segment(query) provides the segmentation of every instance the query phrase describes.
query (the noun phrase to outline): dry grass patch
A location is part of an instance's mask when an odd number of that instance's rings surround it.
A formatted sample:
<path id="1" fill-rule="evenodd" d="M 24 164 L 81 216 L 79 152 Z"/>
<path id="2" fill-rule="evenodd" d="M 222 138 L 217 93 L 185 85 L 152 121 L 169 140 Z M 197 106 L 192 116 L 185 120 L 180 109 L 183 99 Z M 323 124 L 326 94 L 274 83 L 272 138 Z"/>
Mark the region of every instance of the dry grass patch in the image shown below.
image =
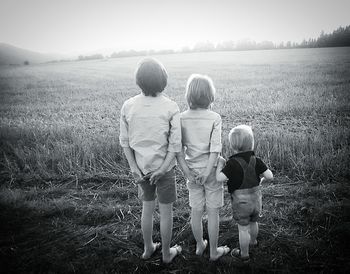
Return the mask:
<path id="1" fill-rule="evenodd" d="M 2 189 L 0 197 L 1 210 L 1 244 L 2 264 L 11 271 L 21 271 L 90 272 L 135 273 L 154 272 L 167 273 L 172 270 L 179 273 L 218 272 L 223 273 L 252 271 L 257 272 L 330 272 L 339 270 L 350 269 L 348 259 L 349 249 L 344 243 L 344 237 L 349 236 L 349 202 L 350 188 L 339 183 L 313 186 L 299 181 L 294 182 L 282 177 L 276 179 L 275 184 L 268 184 L 263 187 L 263 215 L 260 222 L 259 247 L 251 251 L 252 262 L 249 267 L 242 267 L 238 261 L 228 255 L 215 263 L 210 263 L 208 251 L 200 258 L 194 255 L 195 243 L 189 222 L 190 212 L 183 177 L 178 178 L 179 197 L 174 206 L 174 219 L 173 242 L 183 245 L 183 253 L 175 259 L 174 263 L 166 266 L 161 263 L 161 255 L 158 251 L 151 260 L 143 261 L 139 258 L 144 248 L 140 228 L 141 205 L 136 196 L 136 187 L 131 181 L 125 181 L 123 186 L 110 182 L 97 186 L 96 178 L 77 188 L 72 184 L 53 182 L 45 188 L 36 188 L 30 187 L 26 190 L 14 187 Z M 231 216 L 231 210 L 228 197 L 221 213 L 219 244 L 228 244 L 231 248 L 238 246 L 238 230 Z M 159 241 L 159 213 L 154 215 L 154 239 Z M 204 218 L 204 234 L 207 239 L 207 219 Z"/>

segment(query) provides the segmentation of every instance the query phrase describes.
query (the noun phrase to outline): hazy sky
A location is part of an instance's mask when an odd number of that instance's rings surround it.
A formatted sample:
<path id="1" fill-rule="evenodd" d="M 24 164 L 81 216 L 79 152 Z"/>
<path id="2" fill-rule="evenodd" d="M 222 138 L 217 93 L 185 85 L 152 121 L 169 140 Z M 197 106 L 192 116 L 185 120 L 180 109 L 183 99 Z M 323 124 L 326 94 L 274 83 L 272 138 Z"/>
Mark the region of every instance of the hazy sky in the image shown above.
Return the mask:
<path id="1" fill-rule="evenodd" d="M 40 52 L 54 52 L 59 53 L 82 52 L 106 48 L 125 49 L 158 49 L 171 48 L 176 49 L 185 46 L 192 46 L 199 41 L 211 41 L 215 43 L 226 40 L 237 40 L 245 38 L 250 38 L 257 41 L 268 40 L 275 42 L 285 41 L 289 40 L 299 42 L 304 38 L 317 37 L 321 31 L 330 32 L 340 26 L 350 25 L 350 0 L 223 0 L 122 0 L 0 0 L 0 42 L 7 43 L 20 47 Z"/>

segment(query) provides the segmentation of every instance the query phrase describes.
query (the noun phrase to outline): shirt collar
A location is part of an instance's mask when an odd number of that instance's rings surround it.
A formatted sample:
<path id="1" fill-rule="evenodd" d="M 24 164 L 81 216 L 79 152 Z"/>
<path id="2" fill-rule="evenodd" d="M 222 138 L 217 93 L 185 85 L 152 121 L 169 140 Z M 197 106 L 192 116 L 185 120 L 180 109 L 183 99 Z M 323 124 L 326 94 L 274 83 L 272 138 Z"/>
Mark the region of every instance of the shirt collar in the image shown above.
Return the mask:
<path id="1" fill-rule="evenodd" d="M 254 151 L 253 151 L 243 151 L 245 152 L 240 152 L 229 157 L 230 159 L 234 157 L 250 157 L 256 154 L 254 154 Z"/>

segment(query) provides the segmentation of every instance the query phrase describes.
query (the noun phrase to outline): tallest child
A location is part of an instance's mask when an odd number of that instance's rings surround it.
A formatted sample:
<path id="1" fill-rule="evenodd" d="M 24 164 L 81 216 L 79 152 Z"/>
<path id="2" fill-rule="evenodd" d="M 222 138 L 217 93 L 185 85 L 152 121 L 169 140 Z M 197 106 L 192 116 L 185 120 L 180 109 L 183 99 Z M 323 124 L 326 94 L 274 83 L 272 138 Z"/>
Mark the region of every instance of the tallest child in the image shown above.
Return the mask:
<path id="1" fill-rule="evenodd" d="M 144 251 L 141 257 L 146 260 L 160 247 L 160 243 L 154 243 L 152 238 L 153 228 L 153 215 L 155 208 L 155 200 L 157 196 L 159 202 L 162 257 L 164 263 L 169 263 L 182 251 L 181 246 L 176 245 L 170 248 L 173 227 L 172 206 L 176 198 L 175 174 L 174 170 L 176 153 L 181 152 L 181 132 L 179 108 L 177 104 L 162 94 L 167 84 L 167 73 L 163 65 L 154 59 L 146 58 L 139 63 L 135 74 L 136 84 L 141 88 L 141 93 L 125 101 L 121 109 L 120 124 L 120 142 L 135 180 L 142 182 L 138 185 L 138 194 L 143 204 L 142 210 L 141 225 L 144 243 Z M 145 175 L 150 175 L 149 179 L 141 180 Z"/>

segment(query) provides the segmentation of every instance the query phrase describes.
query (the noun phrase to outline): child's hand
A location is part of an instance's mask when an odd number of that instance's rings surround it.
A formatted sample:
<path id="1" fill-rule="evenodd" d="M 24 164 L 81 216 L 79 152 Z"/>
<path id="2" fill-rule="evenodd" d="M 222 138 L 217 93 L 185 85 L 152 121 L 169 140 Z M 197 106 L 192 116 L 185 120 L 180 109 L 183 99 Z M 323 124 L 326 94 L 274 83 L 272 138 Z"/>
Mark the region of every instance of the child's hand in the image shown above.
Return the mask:
<path id="1" fill-rule="evenodd" d="M 197 184 L 204 185 L 208 178 L 210 174 L 206 171 L 205 171 L 200 174 L 196 176 L 196 178 Z"/>
<path id="2" fill-rule="evenodd" d="M 136 168 L 131 168 L 131 172 L 133 177 L 135 181 L 138 181 L 142 179 L 142 171 L 141 173 L 140 169 Z"/>
<path id="3" fill-rule="evenodd" d="M 151 185 L 156 184 L 159 180 L 165 173 L 163 170 L 159 169 L 154 172 L 153 173 L 150 177 L 150 183 Z"/>
<path id="4" fill-rule="evenodd" d="M 220 156 L 218 159 L 218 163 L 217 168 L 221 169 L 225 166 L 226 162 L 226 160 L 222 157 Z"/>
<path id="5" fill-rule="evenodd" d="M 139 184 L 149 181 L 150 178 L 152 174 L 150 173 L 149 173 L 145 175 L 140 179 L 136 181 L 136 184 Z"/>
<path id="6" fill-rule="evenodd" d="M 196 183 L 196 176 L 192 173 L 190 173 L 186 175 L 187 178 L 189 182 L 190 182 Z"/>

